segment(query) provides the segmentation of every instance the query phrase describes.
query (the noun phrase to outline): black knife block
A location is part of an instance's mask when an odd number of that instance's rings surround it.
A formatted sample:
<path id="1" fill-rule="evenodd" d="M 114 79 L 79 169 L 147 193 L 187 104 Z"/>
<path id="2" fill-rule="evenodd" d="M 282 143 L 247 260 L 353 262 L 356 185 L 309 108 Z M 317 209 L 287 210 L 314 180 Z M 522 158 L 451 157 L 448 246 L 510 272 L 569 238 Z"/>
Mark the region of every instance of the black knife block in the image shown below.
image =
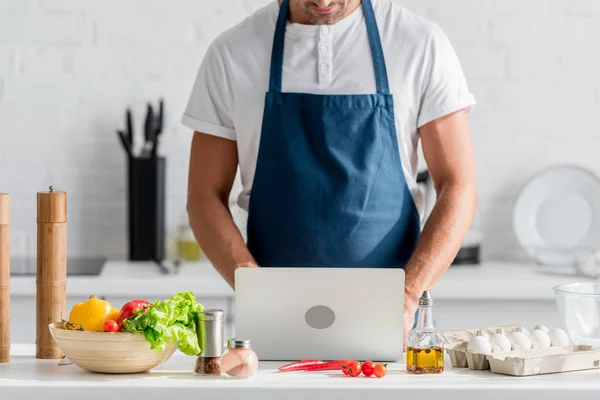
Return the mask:
<path id="1" fill-rule="evenodd" d="M 165 248 L 165 181 L 166 161 L 164 157 L 141 158 L 128 157 L 128 196 L 129 228 L 129 260 L 134 261 L 163 261 Z"/>

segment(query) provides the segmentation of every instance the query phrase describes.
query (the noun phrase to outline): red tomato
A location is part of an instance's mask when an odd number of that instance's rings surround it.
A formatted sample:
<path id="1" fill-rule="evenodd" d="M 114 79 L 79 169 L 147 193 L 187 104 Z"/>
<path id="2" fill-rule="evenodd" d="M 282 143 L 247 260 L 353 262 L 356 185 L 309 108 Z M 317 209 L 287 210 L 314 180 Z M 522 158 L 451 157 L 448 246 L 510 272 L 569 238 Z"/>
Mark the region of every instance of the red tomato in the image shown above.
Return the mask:
<path id="1" fill-rule="evenodd" d="M 342 365 L 341 371 L 342 370 L 347 376 L 347 371 L 349 363 L 351 362 L 350 360 L 346 360 Z"/>
<path id="2" fill-rule="evenodd" d="M 119 331 L 117 322 L 113 320 L 108 320 L 104 322 L 103 328 L 104 332 L 117 332 Z"/>
<path id="3" fill-rule="evenodd" d="M 145 311 L 147 311 L 146 305 L 147 306 L 152 304 L 144 300 L 134 300 L 125 304 L 122 308 L 119 315 L 118 323 L 119 331 L 123 329 L 123 321 L 126 319 L 134 316 L 134 309 L 142 309 Z"/>
<path id="4" fill-rule="evenodd" d="M 343 374 L 347 376 L 349 376 L 348 370 L 346 369 L 342 369 Z"/>
<path id="5" fill-rule="evenodd" d="M 375 364 L 371 361 L 370 360 L 364 362 L 361 367 L 362 372 L 365 376 L 370 377 L 373 375 L 374 371 Z"/>
<path id="6" fill-rule="evenodd" d="M 387 372 L 386 366 L 382 364 L 376 364 L 374 368 L 374 374 L 377 378 L 381 378 L 385 376 Z"/>
<path id="7" fill-rule="evenodd" d="M 347 372 L 348 370 L 348 375 L 352 377 L 356 377 L 360 375 L 361 371 L 361 367 L 359 362 L 357 361 L 351 361 L 348 366 Z"/>

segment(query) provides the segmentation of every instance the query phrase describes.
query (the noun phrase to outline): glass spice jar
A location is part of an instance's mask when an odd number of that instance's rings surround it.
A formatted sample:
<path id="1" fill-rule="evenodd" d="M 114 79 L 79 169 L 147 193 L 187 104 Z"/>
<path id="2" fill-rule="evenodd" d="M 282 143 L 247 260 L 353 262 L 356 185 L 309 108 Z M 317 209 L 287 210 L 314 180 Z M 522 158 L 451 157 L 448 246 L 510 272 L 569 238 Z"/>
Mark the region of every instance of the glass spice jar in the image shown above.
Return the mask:
<path id="1" fill-rule="evenodd" d="M 247 378 L 254 375 L 258 368 L 258 358 L 256 354 L 252 349 L 250 340 L 246 340 L 228 339 L 228 348 L 221 357 L 221 370 L 227 377 L 238 378 Z"/>
<path id="2" fill-rule="evenodd" d="M 197 375 L 218 376 L 222 375 L 220 364 L 220 358 L 222 354 L 223 344 L 223 328 L 224 312 L 221 310 L 206 309 L 197 314 L 196 320 L 198 339 L 201 350 L 201 353 L 198 355 L 194 372 Z"/>
<path id="3" fill-rule="evenodd" d="M 194 372 L 198 375 L 221 375 L 220 361 L 220 357 L 203 357 L 197 356 L 196 366 Z"/>

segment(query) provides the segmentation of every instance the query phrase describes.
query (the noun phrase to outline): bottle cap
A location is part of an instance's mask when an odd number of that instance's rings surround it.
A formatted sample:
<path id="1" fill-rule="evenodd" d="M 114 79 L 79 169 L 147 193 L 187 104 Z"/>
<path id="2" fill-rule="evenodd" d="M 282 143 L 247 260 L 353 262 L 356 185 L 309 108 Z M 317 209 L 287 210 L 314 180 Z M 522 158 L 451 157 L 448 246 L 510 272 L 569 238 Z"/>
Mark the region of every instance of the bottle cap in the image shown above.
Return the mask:
<path id="1" fill-rule="evenodd" d="M 430 294 L 429 291 L 424 291 L 422 295 L 419 300 L 419 306 L 433 306 L 433 299 Z"/>
<path id="2" fill-rule="evenodd" d="M 249 349 L 251 346 L 251 341 L 249 340 L 238 340 L 233 338 L 228 340 L 228 348 L 233 349 Z"/>
<path id="3" fill-rule="evenodd" d="M 212 321 L 223 320 L 224 318 L 224 312 L 223 310 L 215 309 L 204 309 L 203 311 L 197 314 L 198 321 Z"/>

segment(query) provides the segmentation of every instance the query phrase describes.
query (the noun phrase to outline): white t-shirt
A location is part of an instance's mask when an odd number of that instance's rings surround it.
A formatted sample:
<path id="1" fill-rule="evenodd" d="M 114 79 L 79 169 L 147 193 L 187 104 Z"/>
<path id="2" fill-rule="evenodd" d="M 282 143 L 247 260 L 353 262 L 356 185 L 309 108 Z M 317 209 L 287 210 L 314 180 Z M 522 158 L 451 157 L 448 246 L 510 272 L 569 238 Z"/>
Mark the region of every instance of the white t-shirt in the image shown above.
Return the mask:
<path id="1" fill-rule="evenodd" d="M 242 190 L 237 202 L 242 209 L 248 210 L 260 139 L 265 94 L 268 90 L 271 52 L 275 25 L 279 10 L 279 3 L 275 0 L 234 27 L 221 34 L 208 49 L 201 66 L 183 118 L 183 124 L 196 131 L 237 141 Z M 416 182 L 417 164 L 418 128 L 431 121 L 462 109 L 470 110 L 475 103 L 474 96 L 470 93 L 462 69 L 452 45 L 444 33 L 438 26 L 419 17 L 390 0 L 372 0 L 386 61 L 390 90 L 394 98 L 396 126 L 403 171 L 418 210 L 422 213 L 424 199 Z M 282 91 L 319 94 L 376 94 L 375 76 L 362 6 L 334 25 L 317 26 L 287 23 L 284 57 Z"/>

